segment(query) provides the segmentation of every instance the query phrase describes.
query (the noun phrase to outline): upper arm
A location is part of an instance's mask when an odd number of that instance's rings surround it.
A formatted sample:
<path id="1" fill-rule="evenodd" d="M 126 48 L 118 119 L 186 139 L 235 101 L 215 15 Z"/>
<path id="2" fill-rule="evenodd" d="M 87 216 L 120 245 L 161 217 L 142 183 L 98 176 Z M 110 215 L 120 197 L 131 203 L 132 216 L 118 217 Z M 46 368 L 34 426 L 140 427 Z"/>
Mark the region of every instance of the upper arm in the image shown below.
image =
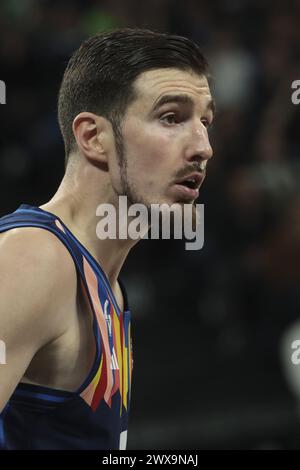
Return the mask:
<path id="1" fill-rule="evenodd" d="M 4 342 L 6 350 L 6 364 L 0 364 L 0 413 L 27 369 L 35 353 L 45 344 L 63 334 L 67 326 L 67 319 L 60 314 L 61 303 L 74 283 L 74 266 L 68 253 L 59 240 L 52 234 L 44 230 L 32 228 L 25 228 L 11 231 L 1 235 L 0 240 L 0 340 Z"/>

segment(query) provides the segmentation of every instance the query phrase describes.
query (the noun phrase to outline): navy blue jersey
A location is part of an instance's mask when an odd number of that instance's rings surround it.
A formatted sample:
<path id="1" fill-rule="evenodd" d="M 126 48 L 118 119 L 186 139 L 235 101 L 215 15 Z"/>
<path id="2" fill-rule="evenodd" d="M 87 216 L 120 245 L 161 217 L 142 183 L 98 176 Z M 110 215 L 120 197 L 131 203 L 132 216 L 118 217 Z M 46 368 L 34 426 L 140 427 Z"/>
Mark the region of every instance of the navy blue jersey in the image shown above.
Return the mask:
<path id="1" fill-rule="evenodd" d="M 0 449 L 40 449 L 44 450 L 81 449 L 112 450 L 126 447 L 128 418 L 130 398 L 132 363 L 132 354 L 130 324 L 130 314 L 124 289 L 124 312 L 120 311 L 105 274 L 97 262 L 57 216 L 36 207 L 23 205 L 16 211 L 0 219 L 0 233 L 18 227 L 37 227 L 48 230 L 58 237 L 72 256 L 81 286 L 93 312 L 93 331 L 96 342 L 96 352 L 92 369 L 80 387 L 74 392 L 53 389 L 47 387 L 20 383 L 16 388 L 8 403 L 0 415 Z"/>

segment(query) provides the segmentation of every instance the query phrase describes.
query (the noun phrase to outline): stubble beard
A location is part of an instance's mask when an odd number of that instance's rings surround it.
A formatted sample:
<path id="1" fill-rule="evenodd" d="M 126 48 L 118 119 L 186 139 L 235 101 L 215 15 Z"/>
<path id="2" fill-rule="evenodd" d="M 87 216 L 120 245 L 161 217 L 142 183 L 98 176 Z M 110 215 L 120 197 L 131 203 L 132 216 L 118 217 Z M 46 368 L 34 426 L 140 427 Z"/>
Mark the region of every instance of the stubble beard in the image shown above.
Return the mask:
<path id="1" fill-rule="evenodd" d="M 133 183 L 130 182 L 128 176 L 127 156 L 125 148 L 123 136 L 120 128 L 118 125 L 118 129 L 115 129 L 115 137 L 117 157 L 120 170 L 120 175 L 121 189 L 117 196 L 126 196 L 127 198 L 128 207 L 134 204 L 143 204 L 147 209 L 149 221 L 151 216 L 151 203 L 147 202 L 138 192 Z M 191 203 L 192 207 L 192 228 L 195 232 L 197 225 L 199 222 L 197 214 L 196 201 L 194 201 Z M 174 235 L 174 224 L 175 216 L 172 211 L 171 216 L 171 234 Z M 186 202 L 180 201 L 176 201 L 182 208 L 182 219 L 184 212 L 184 207 L 183 207 Z M 159 230 L 160 236 L 162 233 L 162 216 L 161 214 L 159 226 Z"/>

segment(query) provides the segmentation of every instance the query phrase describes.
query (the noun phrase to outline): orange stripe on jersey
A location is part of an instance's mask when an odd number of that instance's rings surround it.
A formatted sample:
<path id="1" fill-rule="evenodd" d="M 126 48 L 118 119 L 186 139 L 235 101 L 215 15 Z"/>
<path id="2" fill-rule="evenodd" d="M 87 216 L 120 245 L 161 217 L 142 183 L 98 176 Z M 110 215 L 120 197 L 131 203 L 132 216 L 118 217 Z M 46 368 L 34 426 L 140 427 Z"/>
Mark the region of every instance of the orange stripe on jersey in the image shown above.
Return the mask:
<path id="1" fill-rule="evenodd" d="M 83 256 L 83 262 L 84 272 L 87 284 L 92 301 L 96 317 L 99 325 L 102 342 L 103 351 L 101 352 L 104 354 L 103 371 L 100 382 L 101 392 L 105 392 L 103 398 L 110 407 L 111 403 L 111 393 L 113 386 L 113 375 L 111 367 L 111 357 L 108 334 L 106 321 L 105 319 L 98 292 L 98 281 L 96 276 L 93 270 L 87 260 Z M 98 390 L 97 397 L 99 401 L 102 397 Z M 106 385 L 105 390 L 102 390 L 104 380 L 106 381 Z"/>

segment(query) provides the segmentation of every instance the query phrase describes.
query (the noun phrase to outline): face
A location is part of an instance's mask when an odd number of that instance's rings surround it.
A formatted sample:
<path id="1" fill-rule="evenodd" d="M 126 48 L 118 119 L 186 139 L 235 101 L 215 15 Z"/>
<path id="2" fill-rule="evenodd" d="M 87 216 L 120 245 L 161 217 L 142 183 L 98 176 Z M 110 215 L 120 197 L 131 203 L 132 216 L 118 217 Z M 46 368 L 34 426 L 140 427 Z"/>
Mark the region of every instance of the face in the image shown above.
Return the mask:
<path id="1" fill-rule="evenodd" d="M 205 166 L 212 153 L 208 135 L 208 129 L 213 119 L 213 103 L 207 79 L 193 73 L 169 68 L 171 69 L 155 69 L 141 74 L 135 82 L 136 98 L 129 106 L 123 119 L 121 128 L 123 149 L 123 155 L 119 155 L 120 164 L 112 169 L 111 175 L 113 186 L 118 194 L 127 195 L 131 203 L 143 203 L 148 207 L 152 204 L 194 203 L 198 196 L 200 187 L 205 177 Z"/>

